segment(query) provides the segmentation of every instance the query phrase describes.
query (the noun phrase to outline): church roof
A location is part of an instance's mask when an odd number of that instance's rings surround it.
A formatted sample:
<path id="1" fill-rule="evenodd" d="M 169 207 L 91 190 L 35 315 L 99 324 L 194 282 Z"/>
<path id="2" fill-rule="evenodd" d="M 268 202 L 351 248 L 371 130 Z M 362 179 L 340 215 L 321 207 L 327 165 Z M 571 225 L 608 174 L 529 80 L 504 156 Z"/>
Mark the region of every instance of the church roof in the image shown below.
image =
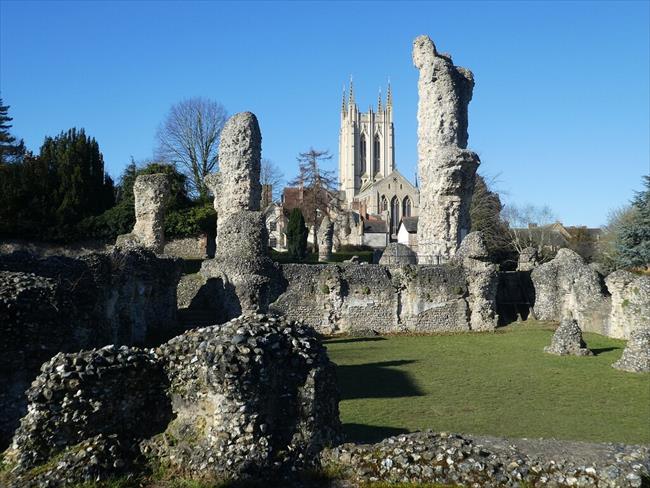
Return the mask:
<path id="1" fill-rule="evenodd" d="M 415 186 L 395 168 L 388 176 L 384 177 L 373 182 L 369 182 L 362 186 L 356 198 L 360 198 L 366 193 L 370 190 L 375 189 L 386 184 L 388 184 L 396 178 L 402 183 L 408 185 L 414 193 L 414 194 L 418 195 L 420 190 Z"/>
<path id="2" fill-rule="evenodd" d="M 384 233 L 389 232 L 385 221 L 381 220 L 364 220 L 363 227 L 364 233 Z"/>

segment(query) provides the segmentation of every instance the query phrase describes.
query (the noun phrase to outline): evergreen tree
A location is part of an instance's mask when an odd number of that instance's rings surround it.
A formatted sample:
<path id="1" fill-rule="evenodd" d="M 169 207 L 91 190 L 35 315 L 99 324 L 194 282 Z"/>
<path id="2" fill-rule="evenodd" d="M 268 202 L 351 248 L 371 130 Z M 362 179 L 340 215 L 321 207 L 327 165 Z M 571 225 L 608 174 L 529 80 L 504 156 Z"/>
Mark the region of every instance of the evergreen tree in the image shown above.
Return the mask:
<path id="1" fill-rule="evenodd" d="M 619 265 L 622 267 L 643 267 L 650 268 L 650 174 L 643 177 L 645 189 L 636 193 L 635 197 L 632 202 L 633 214 L 631 218 L 622 224 L 618 241 L 619 253 Z"/>
<path id="2" fill-rule="evenodd" d="M 54 194 L 56 206 L 54 213 L 56 223 L 63 226 L 75 224 L 85 217 L 99 214 L 114 205 L 114 184 L 104 171 L 104 161 L 96 140 L 87 136 L 84 130 L 74 128 L 53 138 L 47 136 L 41 148 L 39 157 L 52 175 L 54 179 Z"/>
<path id="3" fill-rule="evenodd" d="M 12 136 L 9 130 L 12 126 L 10 123 L 13 119 L 8 114 L 9 106 L 3 104 L 2 98 L 0 98 L 0 165 L 21 162 L 26 152 L 23 140 L 16 142 L 16 138 Z"/>
<path id="4" fill-rule="evenodd" d="M 302 212 L 298 208 L 294 208 L 291 212 L 287 227 L 287 247 L 289 255 L 296 259 L 302 260 L 306 256 L 307 244 L 307 236 L 308 232 Z"/>

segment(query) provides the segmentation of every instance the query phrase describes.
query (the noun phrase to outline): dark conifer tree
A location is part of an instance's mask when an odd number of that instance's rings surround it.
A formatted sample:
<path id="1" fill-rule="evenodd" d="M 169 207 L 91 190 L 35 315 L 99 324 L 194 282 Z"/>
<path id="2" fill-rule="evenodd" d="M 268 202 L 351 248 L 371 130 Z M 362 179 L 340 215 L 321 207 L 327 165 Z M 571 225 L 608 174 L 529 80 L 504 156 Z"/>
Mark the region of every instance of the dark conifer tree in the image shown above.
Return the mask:
<path id="1" fill-rule="evenodd" d="M 301 260 L 306 256 L 307 246 L 307 238 L 308 232 L 302 212 L 298 208 L 294 208 L 291 212 L 287 227 L 287 246 L 289 255 L 296 259 Z"/>
<path id="2" fill-rule="evenodd" d="M 16 142 L 16 137 L 10 134 L 10 130 L 12 126 L 10 123 L 13 119 L 7 114 L 10 106 L 4 105 L 2 100 L 0 97 L 0 164 L 8 164 L 20 162 L 24 156 L 26 151 L 23 140 Z"/>

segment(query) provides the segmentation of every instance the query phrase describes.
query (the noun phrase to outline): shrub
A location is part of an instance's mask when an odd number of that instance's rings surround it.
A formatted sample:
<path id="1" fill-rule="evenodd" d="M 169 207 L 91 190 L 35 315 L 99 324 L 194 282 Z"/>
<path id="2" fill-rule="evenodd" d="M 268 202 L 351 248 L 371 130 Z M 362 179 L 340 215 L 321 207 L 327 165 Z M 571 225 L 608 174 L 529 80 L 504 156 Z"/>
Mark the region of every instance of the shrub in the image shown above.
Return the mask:
<path id="1" fill-rule="evenodd" d="M 216 227 L 216 213 L 211 205 L 202 205 L 171 211 L 165 218 L 165 234 L 167 238 L 180 237 L 189 237 L 203 234 L 214 235 Z"/>

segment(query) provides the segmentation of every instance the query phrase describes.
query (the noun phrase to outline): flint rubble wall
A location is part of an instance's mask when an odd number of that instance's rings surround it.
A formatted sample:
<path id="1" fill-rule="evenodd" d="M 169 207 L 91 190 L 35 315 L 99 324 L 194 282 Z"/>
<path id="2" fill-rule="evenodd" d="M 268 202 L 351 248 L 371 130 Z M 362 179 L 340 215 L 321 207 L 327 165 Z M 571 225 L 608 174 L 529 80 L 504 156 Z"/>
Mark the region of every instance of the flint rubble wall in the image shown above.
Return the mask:
<path id="1" fill-rule="evenodd" d="M 43 363 L 59 352 L 69 352 L 111 344 L 147 344 L 172 335 L 176 330 L 176 288 L 181 273 L 178 259 L 156 257 L 153 252 L 137 249 L 126 252 L 101 253 L 89 254 L 77 259 L 59 256 L 41 259 L 27 253 L 16 253 L 0 256 L 0 333 L 4 339 L 0 343 L 0 413 L 0 448 L 5 446 L 26 406 L 25 391 Z"/>

